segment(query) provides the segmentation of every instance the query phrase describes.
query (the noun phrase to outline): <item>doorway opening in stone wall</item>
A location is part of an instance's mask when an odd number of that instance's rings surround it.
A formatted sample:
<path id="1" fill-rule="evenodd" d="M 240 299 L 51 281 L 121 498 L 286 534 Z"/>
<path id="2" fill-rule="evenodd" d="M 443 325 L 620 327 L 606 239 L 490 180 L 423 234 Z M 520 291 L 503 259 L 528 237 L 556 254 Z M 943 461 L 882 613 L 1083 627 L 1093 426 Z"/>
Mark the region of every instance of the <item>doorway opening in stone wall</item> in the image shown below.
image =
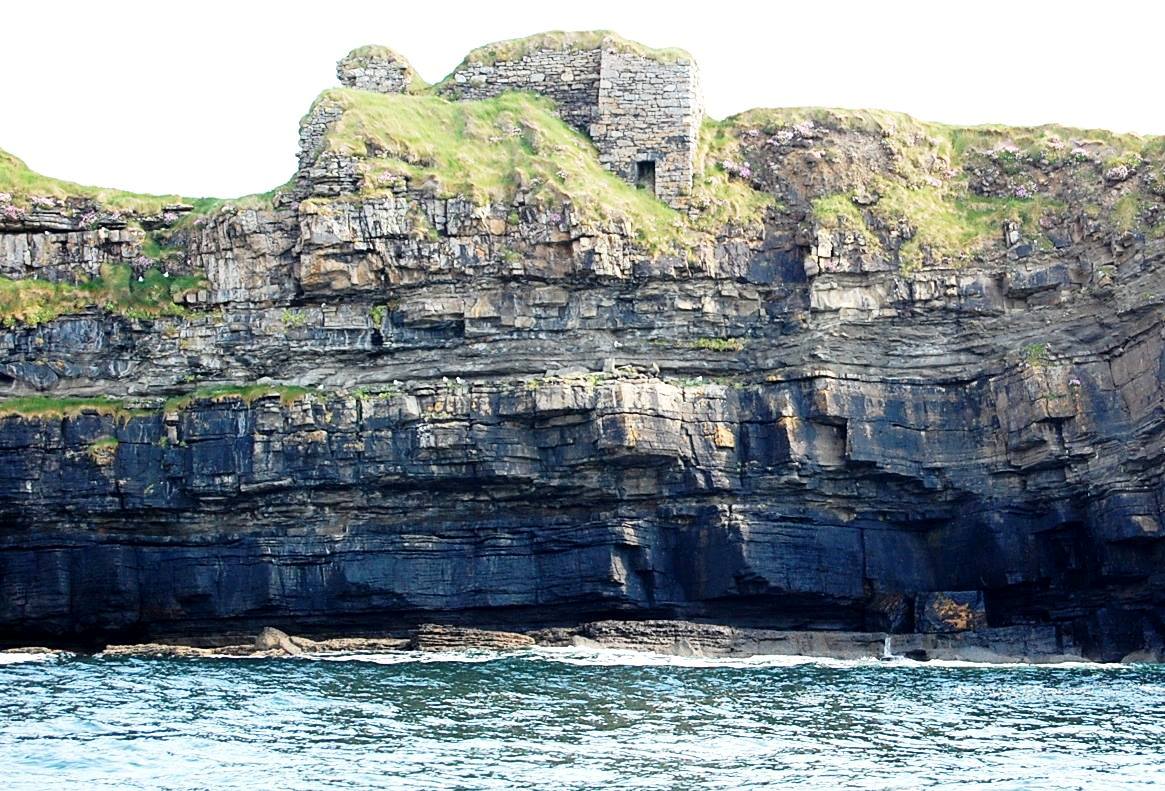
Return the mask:
<path id="1" fill-rule="evenodd" d="M 651 160 L 643 160 L 636 163 L 636 182 L 637 187 L 649 190 L 654 196 L 655 192 L 656 162 Z"/>

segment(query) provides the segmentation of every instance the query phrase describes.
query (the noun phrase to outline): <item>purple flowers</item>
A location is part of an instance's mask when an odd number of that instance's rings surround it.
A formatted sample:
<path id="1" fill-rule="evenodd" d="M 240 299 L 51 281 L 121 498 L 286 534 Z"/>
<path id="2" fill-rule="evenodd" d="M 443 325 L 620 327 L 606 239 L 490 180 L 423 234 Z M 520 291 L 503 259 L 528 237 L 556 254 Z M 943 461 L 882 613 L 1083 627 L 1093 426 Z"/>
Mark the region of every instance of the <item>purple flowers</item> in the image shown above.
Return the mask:
<path id="1" fill-rule="evenodd" d="M 737 176 L 746 179 L 751 177 L 752 173 L 750 166 L 746 163 L 737 163 L 732 160 L 726 159 L 721 162 L 721 166 L 728 174 Z"/>
<path id="2" fill-rule="evenodd" d="M 557 224 L 562 221 L 562 216 L 559 212 L 554 212 L 549 215 L 550 222 Z"/>
<path id="3" fill-rule="evenodd" d="M 18 220 L 22 218 L 25 213 L 23 209 L 12 204 L 12 197 L 10 193 L 0 193 L 0 218 L 8 220 Z"/>
<path id="4" fill-rule="evenodd" d="M 96 222 L 98 216 L 96 212 L 90 211 L 83 215 L 80 219 L 81 226 L 85 228 L 92 228 Z"/>
<path id="5" fill-rule="evenodd" d="M 786 144 L 792 141 L 796 134 L 790 129 L 781 129 L 766 141 L 767 144 L 773 146 L 778 146 Z"/>
<path id="6" fill-rule="evenodd" d="M 1069 387 L 1077 388 L 1082 386 L 1082 383 L 1080 379 L 1076 377 L 1072 377 L 1068 382 Z"/>
<path id="7" fill-rule="evenodd" d="M 1016 198 L 1026 199 L 1026 198 L 1030 197 L 1027 189 L 1023 186 L 1020 186 L 1014 189 L 1014 194 Z"/>

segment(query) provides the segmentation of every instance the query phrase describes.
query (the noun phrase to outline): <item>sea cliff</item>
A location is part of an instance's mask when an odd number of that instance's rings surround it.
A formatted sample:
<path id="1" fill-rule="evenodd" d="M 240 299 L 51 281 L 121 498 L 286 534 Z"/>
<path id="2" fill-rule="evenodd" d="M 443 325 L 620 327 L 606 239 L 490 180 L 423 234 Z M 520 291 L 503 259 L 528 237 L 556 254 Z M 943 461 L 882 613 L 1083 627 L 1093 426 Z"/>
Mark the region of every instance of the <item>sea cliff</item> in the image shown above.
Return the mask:
<path id="1" fill-rule="evenodd" d="M 1160 650 L 1165 640 L 1163 329 L 1165 298 L 1165 140 L 1063 128 L 949 127 L 882 111 L 756 110 L 719 122 L 701 117 L 695 100 L 670 104 L 670 79 L 696 86 L 686 53 L 648 50 L 608 34 L 553 34 L 477 50 L 444 83 L 426 87 L 390 49 L 362 47 L 340 63 L 341 86 L 321 93 L 301 123 L 299 169 L 282 189 L 232 202 L 132 195 L 43 178 L 0 152 L 0 639 L 9 644 L 218 639 L 273 624 L 302 635 L 388 634 L 430 621 L 528 632 L 604 620 L 683 619 L 756 629 L 902 633 L 1038 635 L 1044 651 L 1107 659 Z M 631 152 L 610 125 L 634 117 L 641 102 L 651 154 Z M 634 68 L 653 76 L 641 98 L 613 77 Z M 668 122 L 693 134 L 656 135 Z"/>

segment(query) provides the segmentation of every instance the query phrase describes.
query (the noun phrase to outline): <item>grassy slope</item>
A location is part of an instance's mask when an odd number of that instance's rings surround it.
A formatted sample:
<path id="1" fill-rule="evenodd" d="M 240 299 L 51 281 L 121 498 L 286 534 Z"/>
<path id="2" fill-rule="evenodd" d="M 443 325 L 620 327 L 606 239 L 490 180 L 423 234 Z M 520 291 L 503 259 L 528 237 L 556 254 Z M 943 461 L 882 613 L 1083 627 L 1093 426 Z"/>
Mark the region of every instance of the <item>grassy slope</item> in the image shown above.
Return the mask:
<path id="1" fill-rule="evenodd" d="M 695 222 L 609 172 L 599 162 L 592 142 L 558 118 L 549 100 L 529 94 L 512 93 L 481 101 L 454 102 L 435 96 L 387 95 L 343 88 L 326 91 L 317 101 L 339 106 L 345 112 L 327 137 L 330 150 L 359 158 L 364 172 L 366 195 L 388 190 L 402 176 L 414 184 L 434 182 L 440 195 L 467 195 L 480 204 L 510 204 L 519 190 L 549 208 L 569 201 L 576 218 L 594 224 L 611 220 L 627 222 L 642 245 L 655 251 L 680 250 L 691 245 L 697 232 L 721 229 L 724 225 L 757 222 L 772 199 L 729 177 L 718 165 L 709 167 L 694 188 L 694 203 L 704 209 Z M 732 143 L 713 122 L 704 127 L 699 157 L 716 163 Z"/>
<path id="2" fill-rule="evenodd" d="M 864 173 L 863 190 L 880 196 L 875 206 L 864 208 L 855 204 L 853 190 L 817 196 L 813 201 L 814 218 L 825 227 L 842 227 L 863 237 L 875 252 L 882 246 L 878 230 L 905 222 L 915 233 L 899 250 L 903 266 L 908 271 L 928 262 L 959 263 L 997 242 L 1004 220 L 1019 223 L 1026 237 L 1050 245 L 1040 228 L 1041 218 L 1066 209 L 1078 209 L 1109 222 L 1118 231 L 1134 229 L 1142 200 L 1133 182 L 1117 197 L 1102 195 L 1102 173 L 1120 163 L 1153 170 L 1165 181 L 1165 138 L 1077 129 L 1053 125 L 1033 127 L 982 126 L 963 127 L 923 122 L 898 112 L 818 108 L 791 108 L 776 110 L 755 110 L 727 120 L 737 136 L 751 129 L 771 133 L 809 122 L 823 129 L 866 134 L 879 139 L 892 156 L 890 170 Z M 1073 194 L 1023 189 L 1023 194 L 981 195 L 970 191 L 966 168 L 985 163 L 1014 176 L 1059 173 L 1066 187 L 1080 187 Z"/>
<path id="3" fill-rule="evenodd" d="M 164 205 L 180 203 L 193 205 L 198 209 L 205 209 L 219 202 L 215 199 L 190 199 L 175 195 L 147 195 L 113 189 L 87 186 L 48 177 L 30 170 L 22 160 L 0 149 L 0 193 L 10 194 L 14 205 L 27 207 L 34 196 L 60 199 L 79 198 L 89 199 L 105 209 L 146 215 L 160 213 Z"/>
<path id="4" fill-rule="evenodd" d="M 275 194 L 287 187 L 287 183 L 269 191 L 230 199 L 207 197 L 193 198 L 176 195 L 150 195 L 102 187 L 87 186 L 45 176 L 33 171 L 19 158 L 0 149 L 0 192 L 9 195 L 11 204 L 26 209 L 30 207 L 34 196 L 60 200 L 79 199 L 91 201 L 100 209 L 141 216 L 159 214 L 167 204 L 185 204 L 194 208 L 183 217 L 189 219 L 207 214 L 222 206 L 253 207 L 269 207 Z"/>
<path id="5" fill-rule="evenodd" d="M 99 276 L 79 285 L 24 279 L 16 280 L 0 277 L 0 326 L 24 325 L 33 326 L 91 307 L 98 307 L 129 318 L 147 318 L 181 313 L 182 309 L 174 299 L 203 282 L 198 277 L 168 277 L 157 267 L 144 271 L 139 282 L 128 265 L 107 264 Z M 0 211 L 6 204 L 27 211 L 39 197 L 61 201 L 75 200 L 91 202 L 101 210 L 125 214 L 135 226 L 137 216 L 156 215 L 168 204 L 191 204 L 195 209 L 181 218 L 180 226 L 225 205 L 242 207 L 269 206 L 276 191 L 226 201 L 214 198 L 190 199 L 175 195 L 147 195 L 106 188 L 90 187 L 44 176 L 30 170 L 22 160 L 0 149 L 0 191 L 5 197 L 0 200 Z M 146 233 L 142 239 L 142 254 L 159 263 L 174 251 L 162 246 L 156 233 Z"/>

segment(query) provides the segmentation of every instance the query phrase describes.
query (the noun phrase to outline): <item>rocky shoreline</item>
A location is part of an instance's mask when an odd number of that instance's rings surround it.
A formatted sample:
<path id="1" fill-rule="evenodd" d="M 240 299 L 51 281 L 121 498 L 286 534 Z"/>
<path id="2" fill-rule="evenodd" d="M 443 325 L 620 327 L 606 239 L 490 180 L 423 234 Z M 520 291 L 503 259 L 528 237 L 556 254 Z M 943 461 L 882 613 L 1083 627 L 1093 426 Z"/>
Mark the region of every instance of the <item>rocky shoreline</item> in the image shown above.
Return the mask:
<path id="1" fill-rule="evenodd" d="M 1047 664 L 1095 662 L 1082 655 L 1078 647 L 1048 626 L 997 627 L 952 634 L 812 631 L 788 631 L 674 620 L 603 620 L 572 626 L 517 632 L 425 623 L 410 632 L 376 637 L 340 637 L 312 639 L 265 626 L 251 642 L 212 645 L 157 642 L 107 645 L 95 654 L 102 657 L 177 658 L 231 657 L 286 658 L 328 654 L 369 654 L 413 652 L 509 651 L 536 648 L 573 648 L 587 650 L 638 651 L 667 656 L 712 659 L 789 656 L 844 660 L 876 659 L 880 660 L 955 661 L 994 664 Z M 1144 650 L 1127 653 L 1120 663 L 1165 663 L 1163 651 Z M 39 646 L 3 649 L 0 654 L 57 654 L 63 651 Z"/>

